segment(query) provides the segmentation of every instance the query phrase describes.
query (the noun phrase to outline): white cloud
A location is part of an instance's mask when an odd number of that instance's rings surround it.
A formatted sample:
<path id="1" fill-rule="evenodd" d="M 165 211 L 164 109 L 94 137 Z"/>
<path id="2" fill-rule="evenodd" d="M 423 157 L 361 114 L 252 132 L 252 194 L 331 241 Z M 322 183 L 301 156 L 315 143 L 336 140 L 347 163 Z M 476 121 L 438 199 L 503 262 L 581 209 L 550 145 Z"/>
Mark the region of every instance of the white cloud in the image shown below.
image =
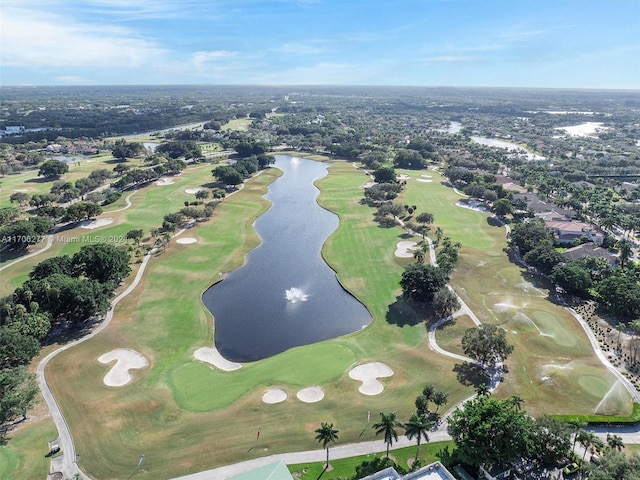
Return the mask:
<path id="1" fill-rule="evenodd" d="M 195 52 L 192 56 L 192 61 L 195 67 L 199 69 L 202 69 L 212 64 L 220 64 L 222 60 L 231 57 L 233 57 L 238 53 L 236 52 L 221 50 L 216 50 L 214 51 L 201 51 Z"/>
<path id="2" fill-rule="evenodd" d="M 105 25 L 99 26 L 78 22 L 68 17 L 54 14 L 47 14 L 32 10 L 5 7 L 0 21 L 2 48 L 0 54 L 0 64 L 4 66 L 57 67 L 65 66 L 76 67 L 134 67 L 152 63 L 162 57 L 165 52 L 155 41 L 138 37 L 133 30 Z"/>

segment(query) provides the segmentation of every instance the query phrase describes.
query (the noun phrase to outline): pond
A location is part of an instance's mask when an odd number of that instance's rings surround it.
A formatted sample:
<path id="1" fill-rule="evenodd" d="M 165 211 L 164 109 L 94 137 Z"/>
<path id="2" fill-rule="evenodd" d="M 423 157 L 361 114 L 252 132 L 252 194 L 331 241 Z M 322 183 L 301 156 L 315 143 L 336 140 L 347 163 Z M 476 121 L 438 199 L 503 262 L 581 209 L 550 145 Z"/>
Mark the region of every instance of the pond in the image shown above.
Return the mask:
<path id="1" fill-rule="evenodd" d="M 272 356 L 291 348 L 337 337 L 360 330 L 370 323 L 372 317 L 366 308 L 340 285 L 333 270 L 327 265 L 321 255 L 321 248 L 328 237 L 338 226 L 338 216 L 318 206 L 316 200 L 319 192 L 312 182 L 327 175 L 327 164 L 289 156 L 276 156 L 275 167 L 284 171 L 283 175 L 271 184 L 265 198 L 272 202 L 272 206 L 256 220 L 254 227 L 262 242 L 260 246 L 248 253 L 245 264 L 208 289 L 203 296 L 203 302 L 215 318 L 215 342 L 217 350 L 228 360 L 239 362 L 253 361 Z"/>

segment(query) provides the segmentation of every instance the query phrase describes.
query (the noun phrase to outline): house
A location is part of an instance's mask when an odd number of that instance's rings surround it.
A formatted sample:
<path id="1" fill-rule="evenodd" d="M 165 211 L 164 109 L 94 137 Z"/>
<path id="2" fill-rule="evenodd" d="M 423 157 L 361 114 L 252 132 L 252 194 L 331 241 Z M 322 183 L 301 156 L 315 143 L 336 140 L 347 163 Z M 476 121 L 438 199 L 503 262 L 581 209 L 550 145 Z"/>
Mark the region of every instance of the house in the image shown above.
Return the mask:
<path id="1" fill-rule="evenodd" d="M 604 258 L 613 268 L 618 262 L 618 257 L 607 250 L 592 243 L 587 243 L 571 248 L 570 248 L 563 252 L 562 255 L 565 260 L 570 260 L 582 258 L 586 256 L 597 258 Z"/>
<path id="2" fill-rule="evenodd" d="M 604 239 L 604 233 L 592 225 L 584 222 L 565 220 L 559 221 L 545 221 L 546 229 L 554 235 L 559 243 L 571 243 L 575 240 L 584 237 L 588 238 L 591 242 L 598 244 L 602 243 Z"/>

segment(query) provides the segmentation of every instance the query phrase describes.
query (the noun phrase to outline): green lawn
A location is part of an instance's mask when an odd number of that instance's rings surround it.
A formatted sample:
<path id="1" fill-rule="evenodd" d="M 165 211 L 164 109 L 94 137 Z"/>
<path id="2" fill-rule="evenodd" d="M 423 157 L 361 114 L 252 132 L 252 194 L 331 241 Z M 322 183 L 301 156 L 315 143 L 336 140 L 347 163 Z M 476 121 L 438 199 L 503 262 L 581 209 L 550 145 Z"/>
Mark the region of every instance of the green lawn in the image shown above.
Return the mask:
<path id="1" fill-rule="evenodd" d="M 26 423 L 8 434 L 9 440 L 7 444 L 0 446 L 0 479 L 25 480 L 46 478 L 49 471 L 50 460 L 44 456 L 48 453 L 48 442 L 57 438 L 58 434 L 54 424 L 50 419 L 31 419 Z"/>
<path id="2" fill-rule="evenodd" d="M 460 383 L 453 360 L 437 354 L 427 346 L 426 330 L 418 315 L 400 298 L 399 282 L 403 263 L 394 257 L 395 244 L 406 237 L 399 228 L 381 228 L 372 222 L 373 209 L 358 203 L 368 176 L 348 162 L 334 162 L 328 176 L 316 183 L 322 191 L 318 203 L 340 215 L 341 224 L 324 245 L 323 254 L 345 287 L 367 306 L 375 319 L 368 328 L 351 335 L 305 347 L 299 347 L 233 372 L 221 372 L 191 360 L 195 349 L 212 344 L 213 322 L 200 297 L 203 291 L 227 272 L 243 264 L 245 252 L 260 242 L 250 226 L 269 205 L 261 196 L 279 171 L 271 169 L 248 181 L 244 189 L 224 200 L 210 220 L 184 234 L 199 239 L 192 245 L 172 244 L 151 262 L 140 286 L 117 307 L 113 322 L 98 336 L 57 356 L 50 364 L 46 375 L 74 435 L 82 469 L 96 478 L 121 478 L 129 475 L 141 451 L 147 455 L 136 478 L 167 478 L 273 453 L 319 448 L 313 433 L 322 421 L 334 422 L 344 443 L 375 440 L 374 431 L 365 428 L 367 412 L 396 411 L 400 419 L 409 419 L 415 398 L 427 382 L 449 393 L 449 406 L 472 393 L 473 386 Z M 504 325 L 517 349 L 508 363 L 510 371 L 496 395 L 521 395 L 530 413 L 592 413 L 614 382 L 592 353 L 583 333 L 570 316 L 546 300 L 546 291 L 537 289 L 505 256 L 505 230 L 487 223 L 487 215 L 453 206 L 459 196 L 441 184 L 439 174 L 429 171 L 434 183 L 410 182 L 399 202 L 418 205 L 418 212 L 431 211 L 446 234 L 463 243 L 460 264 L 452 276 L 452 285 L 482 320 Z M 175 212 L 188 197 L 183 189 L 208 183 L 210 165 L 187 168 L 174 185 L 146 188 L 132 196 L 133 208 L 110 215 L 117 221 L 103 231 L 125 232 L 129 229 L 156 226 L 167 208 Z M 97 357 L 117 347 L 135 349 L 149 359 L 150 366 L 135 373 L 135 380 L 124 388 L 108 388 L 101 380 L 109 368 L 97 362 Z M 352 366 L 370 361 L 384 362 L 394 370 L 394 376 L 384 379 L 385 391 L 377 396 L 363 396 L 347 372 Z M 298 388 L 317 385 L 323 388 L 326 397 L 320 403 L 306 404 L 294 398 Z M 271 387 L 285 388 L 290 397 L 282 404 L 266 405 L 260 400 L 263 393 Z M 257 427 L 261 427 L 260 449 L 254 449 Z M 63 245 L 56 252 L 72 252 L 77 244 Z M 238 292 L 240 302 L 250 297 L 250 292 Z M 627 409 L 628 399 L 623 398 L 616 408 Z M 556 368 L 569 362 L 575 362 L 575 368 Z M 456 338 L 451 334 L 448 343 L 453 350 Z M 21 274 L 9 271 L 13 283 Z"/>
<path id="3" fill-rule="evenodd" d="M 354 476 L 356 472 L 356 467 L 360 465 L 365 461 L 371 461 L 376 458 L 385 458 L 385 452 L 380 453 L 364 455 L 349 458 L 332 460 L 330 448 L 330 470 L 324 471 L 325 463 L 321 462 L 288 465 L 289 470 L 295 478 L 315 480 L 321 477 L 325 480 L 340 479 L 346 479 Z M 448 446 L 450 452 L 454 446 L 453 442 L 435 442 L 433 443 L 421 444 L 419 457 L 423 464 L 427 465 L 439 460 L 438 453 Z M 416 452 L 416 446 L 390 450 L 390 457 L 395 461 L 397 465 L 408 470 L 410 468 L 409 461 L 413 462 Z"/>

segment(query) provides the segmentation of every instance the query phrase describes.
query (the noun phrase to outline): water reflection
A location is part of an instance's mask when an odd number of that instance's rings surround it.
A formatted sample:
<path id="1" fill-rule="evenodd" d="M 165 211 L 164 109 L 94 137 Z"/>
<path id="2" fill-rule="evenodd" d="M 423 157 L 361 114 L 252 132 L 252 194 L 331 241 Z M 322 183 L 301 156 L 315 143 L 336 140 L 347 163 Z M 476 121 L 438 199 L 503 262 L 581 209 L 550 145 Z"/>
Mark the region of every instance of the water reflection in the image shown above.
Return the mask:
<path id="1" fill-rule="evenodd" d="M 202 299 L 215 318 L 215 346 L 226 359 L 238 362 L 252 361 L 272 356 L 290 348 L 344 335 L 359 330 L 372 320 L 366 308 L 343 289 L 321 255 L 321 249 L 328 236 L 338 227 L 338 217 L 317 205 L 318 192 L 312 181 L 327 175 L 327 164 L 289 156 L 277 156 L 275 166 L 285 173 L 271 185 L 266 196 L 272 203 L 271 208 L 256 220 L 255 229 L 263 243 L 248 254 L 245 265 L 205 292 Z"/>

